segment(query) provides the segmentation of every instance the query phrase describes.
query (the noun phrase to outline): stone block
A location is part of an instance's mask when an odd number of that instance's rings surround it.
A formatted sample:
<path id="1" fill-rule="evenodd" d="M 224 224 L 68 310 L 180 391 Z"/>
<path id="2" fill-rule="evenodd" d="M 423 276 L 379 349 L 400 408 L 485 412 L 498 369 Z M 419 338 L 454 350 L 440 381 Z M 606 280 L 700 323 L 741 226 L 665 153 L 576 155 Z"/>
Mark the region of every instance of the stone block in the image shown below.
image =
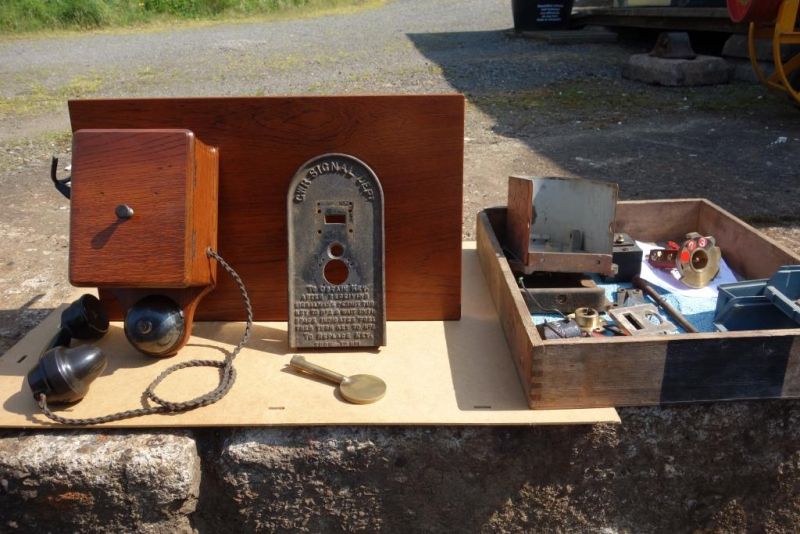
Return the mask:
<path id="1" fill-rule="evenodd" d="M 585 515 L 593 518 L 591 525 L 606 525 L 606 489 L 592 483 L 584 484 L 587 467 L 594 473 L 608 468 L 596 459 L 607 456 L 614 436 L 601 427 L 471 428 L 346 428 L 262 429 L 237 430 L 225 438 L 214 470 L 221 479 L 217 493 L 233 501 L 223 508 L 233 512 L 223 523 L 240 525 L 243 531 L 258 530 L 288 532 L 470 532 L 506 530 L 573 531 L 588 528 Z M 524 499 L 542 514 L 528 519 L 506 508 L 528 481 L 543 486 Z M 581 511 L 546 512 L 550 502 L 565 491 L 573 494 L 564 507 L 577 506 Z M 212 532 L 225 527 L 221 524 L 205 525 Z M 495 516 L 500 512 L 510 515 L 507 520 Z"/>
<path id="2" fill-rule="evenodd" d="M 753 83 L 760 83 L 755 73 L 749 60 L 743 60 L 727 59 L 733 70 L 733 80 L 737 81 Z M 766 76 L 769 76 L 775 68 L 771 62 L 760 62 L 761 67 Z"/>
<path id="3" fill-rule="evenodd" d="M 721 54 L 725 57 L 744 59 L 749 59 L 748 44 L 748 39 L 746 35 L 734 34 L 727 39 Z M 772 63 L 773 59 L 772 40 L 756 40 L 756 54 L 759 61 Z M 782 46 L 781 53 L 784 62 L 800 52 L 800 46 L 796 45 Z"/>
<path id="4" fill-rule="evenodd" d="M 188 516 L 195 510 L 200 484 L 200 465 L 194 440 L 188 432 L 74 431 L 55 431 L 41 432 L 2 432 L 0 439 L 0 532 L 135 532 L 158 533 L 192 532 Z"/>
<path id="5" fill-rule="evenodd" d="M 630 57 L 629 61 L 623 68 L 622 75 L 626 78 L 651 84 L 669 86 L 689 86 L 712 85 L 728 83 L 732 77 L 731 69 L 726 60 L 719 57 L 699 55 L 694 60 L 678 59 L 668 59 L 653 57 L 648 54 L 637 54 Z"/>
<path id="6" fill-rule="evenodd" d="M 764 529 L 777 532 L 793 532 L 800 519 L 800 401 L 761 401 L 684 406 L 621 409 L 621 426 L 504 428 L 480 427 L 396 428 L 374 427 L 238 429 L 224 432 L 204 457 L 214 481 L 206 480 L 195 524 L 207 532 L 237 531 L 320 532 L 360 531 L 397 533 L 416 532 L 726 532 Z"/>

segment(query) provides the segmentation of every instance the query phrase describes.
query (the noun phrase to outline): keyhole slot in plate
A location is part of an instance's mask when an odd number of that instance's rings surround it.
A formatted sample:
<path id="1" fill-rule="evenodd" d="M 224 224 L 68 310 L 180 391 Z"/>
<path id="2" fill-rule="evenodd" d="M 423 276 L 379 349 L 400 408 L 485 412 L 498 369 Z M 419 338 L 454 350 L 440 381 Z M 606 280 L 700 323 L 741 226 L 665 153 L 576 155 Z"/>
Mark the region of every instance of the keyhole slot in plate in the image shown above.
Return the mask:
<path id="1" fill-rule="evenodd" d="M 329 212 L 325 214 L 325 224 L 346 224 L 346 214 L 342 213 L 334 213 Z"/>
<path id="2" fill-rule="evenodd" d="M 323 271 L 324 277 L 327 282 L 333 285 L 340 285 L 347 281 L 349 274 L 349 269 L 346 263 L 339 259 L 334 259 L 326 263 Z"/>

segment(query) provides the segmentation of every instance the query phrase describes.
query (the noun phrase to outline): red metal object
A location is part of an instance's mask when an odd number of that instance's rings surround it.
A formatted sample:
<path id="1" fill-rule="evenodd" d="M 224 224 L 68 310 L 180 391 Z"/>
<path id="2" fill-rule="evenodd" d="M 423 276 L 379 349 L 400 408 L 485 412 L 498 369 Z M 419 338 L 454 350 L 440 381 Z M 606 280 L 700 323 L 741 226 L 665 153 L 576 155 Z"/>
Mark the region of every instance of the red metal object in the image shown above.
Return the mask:
<path id="1" fill-rule="evenodd" d="M 676 262 L 678 258 L 678 250 L 669 248 L 671 249 L 652 249 L 649 254 L 648 261 L 653 268 L 666 269 L 671 269 L 676 267 Z"/>
<path id="2" fill-rule="evenodd" d="M 727 0 L 727 7 L 729 15 L 732 21 L 737 22 L 773 22 L 777 17 L 782 0 Z"/>

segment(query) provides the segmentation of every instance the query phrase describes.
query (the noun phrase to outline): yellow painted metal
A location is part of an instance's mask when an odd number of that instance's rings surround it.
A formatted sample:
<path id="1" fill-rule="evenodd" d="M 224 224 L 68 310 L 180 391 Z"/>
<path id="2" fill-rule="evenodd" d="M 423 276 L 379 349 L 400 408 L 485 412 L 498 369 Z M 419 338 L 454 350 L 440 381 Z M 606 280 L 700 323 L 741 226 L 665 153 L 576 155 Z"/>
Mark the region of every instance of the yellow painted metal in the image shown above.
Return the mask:
<path id="1" fill-rule="evenodd" d="M 797 80 L 792 83 L 792 74 L 800 69 L 800 52 L 784 62 L 781 53 L 781 46 L 800 43 L 800 27 L 798 27 L 798 12 L 800 8 L 800 0 L 783 0 L 779 9 L 778 15 L 774 23 L 766 24 L 751 22 L 749 27 L 748 42 L 748 52 L 752 66 L 759 80 L 769 88 L 787 93 L 791 97 L 800 105 L 800 74 L 793 79 Z M 758 39 L 772 39 L 773 60 L 775 68 L 771 76 L 766 76 L 758 61 L 755 44 Z"/>

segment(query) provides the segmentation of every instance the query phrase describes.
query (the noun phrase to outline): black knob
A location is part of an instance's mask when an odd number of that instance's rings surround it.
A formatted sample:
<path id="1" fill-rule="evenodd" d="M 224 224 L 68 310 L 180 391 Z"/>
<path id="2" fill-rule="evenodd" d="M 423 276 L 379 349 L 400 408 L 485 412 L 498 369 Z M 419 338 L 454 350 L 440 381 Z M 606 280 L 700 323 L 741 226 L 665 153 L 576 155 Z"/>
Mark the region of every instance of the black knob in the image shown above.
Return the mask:
<path id="1" fill-rule="evenodd" d="M 125 204 L 119 204 L 115 209 L 115 213 L 119 220 L 126 220 L 132 218 L 134 214 L 134 210 L 129 206 Z"/>

